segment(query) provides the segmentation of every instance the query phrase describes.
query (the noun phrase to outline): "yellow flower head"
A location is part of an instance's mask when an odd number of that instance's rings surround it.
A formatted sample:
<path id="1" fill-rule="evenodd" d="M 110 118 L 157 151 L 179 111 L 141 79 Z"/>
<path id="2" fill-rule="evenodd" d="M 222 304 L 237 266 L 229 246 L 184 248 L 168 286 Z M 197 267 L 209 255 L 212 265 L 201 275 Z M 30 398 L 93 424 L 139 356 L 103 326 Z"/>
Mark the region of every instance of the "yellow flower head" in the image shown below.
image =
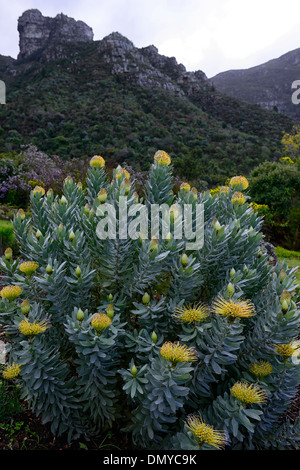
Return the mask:
<path id="1" fill-rule="evenodd" d="M 165 342 L 160 349 L 160 353 L 164 358 L 173 363 L 182 362 L 186 362 L 197 361 L 198 357 L 196 350 L 185 345 L 181 345 L 177 343 Z"/>
<path id="2" fill-rule="evenodd" d="M 36 262 L 30 261 L 26 262 L 24 262 L 20 264 L 19 269 L 20 271 L 29 276 L 30 276 L 37 270 L 39 266 Z"/>
<path id="3" fill-rule="evenodd" d="M 50 326 L 47 320 L 44 320 L 40 322 L 35 321 L 31 323 L 27 318 L 24 318 L 19 324 L 18 328 L 20 332 L 21 333 L 26 336 L 34 336 L 42 333 L 46 331 L 49 327 Z"/>
<path id="4" fill-rule="evenodd" d="M 94 155 L 90 161 L 90 166 L 94 167 L 95 168 L 101 168 L 105 166 L 105 160 L 99 155 Z"/>
<path id="5" fill-rule="evenodd" d="M 202 304 L 197 304 L 199 305 L 190 306 L 192 305 L 187 306 L 179 307 L 175 309 L 174 317 L 184 323 L 188 323 L 199 322 L 204 321 L 210 314 L 209 309 L 206 305 Z"/>
<path id="6" fill-rule="evenodd" d="M 17 297 L 21 295 L 22 291 L 21 287 L 12 285 L 13 286 L 7 286 L 3 288 L 0 292 L 0 296 L 10 301 L 14 301 Z"/>
<path id="7" fill-rule="evenodd" d="M 165 151 L 159 150 L 155 153 L 154 157 L 154 161 L 163 166 L 167 166 L 171 164 L 171 158 Z"/>
<path id="8" fill-rule="evenodd" d="M 111 318 L 107 315 L 103 313 L 96 313 L 93 317 L 91 321 L 91 323 L 93 327 L 97 332 L 101 332 L 104 329 L 108 327 L 109 327 L 112 322 Z"/>
<path id="9" fill-rule="evenodd" d="M 238 381 L 232 386 L 231 391 L 231 395 L 241 401 L 244 406 L 247 404 L 263 403 L 267 400 L 267 395 L 265 391 L 261 389 L 256 385 L 252 384 L 249 384 L 245 382 Z"/>
<path id="10" fill-rule="evenodd" d="M 126 169 L 122 168 L 119 165 L 116 170 L 116 177 L 117 179 L 121 179 L 124 174 L 125 178 L 127 178 L 128 181 L 130 178 L 130 174 Z"/>
<path id="11" fill-rule="evenodd" d="M 274 347 L 275 351 L 280 355 L 285 358 L 292 357 L 298 357 L 300 354 L 300 341 L 293 341 L 287 344 L 275 344 Z"/>
<path id="12" fill-rule="evenodd" d="M 3 378 L 9 380 L 13 379 L 19 375 L 20 371 L 20 365 L 13 363 L 13 364 L 5 366 L 2 372 L 2 374 Z"/>
<path id="13" fill-rule="evenodd" d="M 190 184 L 189 184 L 185 182 L 183 182 L 180 187 L 180 190 L 183 190 L 187 193 L 191 188 Z"/>
<path id="14" fill-rule="evenodd" d="M 213 311 L 217 314 L 228 317 L 231 317 L 232 319 L 239 318 L 246 318 L 251 317 L 255 315 L 254 305 L 249 301 L 240 301 L 231 299 L 228 301 L 221 297 L 219 297 L 213 304 Z"/>
<path id="15" fill-rule="evenodd" d="M 192 433 L 195 437 L 199 445 L 208 444 L 221 450 L 226 444 L 227 440 L 224 432 L 215 430 L 211 425 L 206 424 L 200 416 L 199 417 L 192 415 L 187 418 L 185 423 L 187 427 Z"/>
<path id="16" fill-rule="evenodd" d="M 230 186 L 233 187 L 242 185 L 242 189 L 244 190 L 248 188 L 249 187 L 249 183 L 247 179 L 245 177 L 241 176 L 234 176 L 236 177 L 232 177 L 229 183 Z"/>
<path id="17" fill-rule="evenodd" d="M 246 200 L 245 196 L 240 192 L 238 191 L 234 193 L 231 200 L 233 204 L 234 203 L 236 202 L 240 205 L 244 204 Z"/>
<path id="18" fill-rule="evenodd" d="M 259 363 L 251 363 L 249 367 L 250 371 L 256 376 L 260 378 L 262 378 L 270 374 L 272 374 L 271 373 L 273 369 L 272 365 L 267 361 L 260 360 Z"/>
<path id="19" fill-rule="evenodd" d="M 33 188 L 33 193 L 34 195 L 39 194 L 42 196 L 45 194 L 45 189 L 41 186 L 35 186 L 34 190 Z"/>

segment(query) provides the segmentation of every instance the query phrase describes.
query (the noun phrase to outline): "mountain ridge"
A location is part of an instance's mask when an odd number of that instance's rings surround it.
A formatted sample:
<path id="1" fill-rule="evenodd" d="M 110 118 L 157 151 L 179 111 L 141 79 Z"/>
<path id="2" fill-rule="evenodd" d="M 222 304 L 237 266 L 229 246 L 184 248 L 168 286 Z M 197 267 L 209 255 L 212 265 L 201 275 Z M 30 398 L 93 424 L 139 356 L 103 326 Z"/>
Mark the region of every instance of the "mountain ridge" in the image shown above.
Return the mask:
<path id="1" fill-rule="evenodd" d="M 300 80 L 300 48 L 297 48 L 276 58 L 259 65 L 245 69 L 234 69 L 222 72 L 208 79 L 219 91 L 220 91 L 230 96 L 252 103 L 258 104 L 264 108 L 270 110 L 275 109 L 285 114 L 298 121 L 300 120 L 300 108 L 292 102 L 293 89 L 292 85 L 296 80 Z"/>
<path id="2" fill-rule="evenodd" d="M 114 31 L 101 40 L 60 41 L 54 33 L 55 40 L 46 42 L 44 46 L 16 59 L 0 56 L 0 72 L 7 85 L 7 105 L 0 107 L 0 152 L 20 151 L 23 145 L 31 143 L 47 153 L 69 158 L 101 153 L 111 164 L 127 162 L 138 169 L 146 170 L 149 166 L 155 151 L 161 148 L 171 154 L 177 172 L 189 178 L 200 178 L 210 183 L 223 183 L 227 176 L 239 172 L 247 173 L 261 161 L 279 158 L 281 154 L 281 135 L 292 128 L 294 121 L 285 115 L 266 110 L 254 104 L 249 104 L 227 96 L 215 89 L 202 71 L 188 72 L 184 65 L 177 63 L 176 58 L 163 56 L 154 45 L 138 48 L 129 39 Z"/>

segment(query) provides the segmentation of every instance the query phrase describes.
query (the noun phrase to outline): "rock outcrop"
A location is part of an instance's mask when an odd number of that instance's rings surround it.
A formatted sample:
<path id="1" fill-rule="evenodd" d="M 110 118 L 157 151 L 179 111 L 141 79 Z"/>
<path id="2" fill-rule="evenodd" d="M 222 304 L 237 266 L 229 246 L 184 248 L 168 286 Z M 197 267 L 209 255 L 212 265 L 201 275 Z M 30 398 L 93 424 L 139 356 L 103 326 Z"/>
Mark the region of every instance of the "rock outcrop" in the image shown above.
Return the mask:
<path id="1" fill-rule="evenodd" d="M 68 42 L 84 42 L 93 40 L 93 30 L 88 25 L 81 21 L 77 21 L 61 13 L 54 18 L 44 17 L 40 11 L 36 9 L 32 9 L 24 12 L 18 21 L 19 41 L 20 52 L 17 59 L 25 59 L 30 57 L 35 52 L 46 48 L 54 44 L 58 44 Z"/>
<path id="2" fill-rule="evenodd" d="M 185 66 L 177 63 L 175 57 L 167 57 L 160 54 L 155 46 L 151 45 L 147 47 L 138 48 L 128 39 L 118 32 L 114 32 L 100 40 L 94 42 L 92 28 L 81 21 L 76 21 L 63 14 L 59 14 L 54 18 L 44 17 L 38 9 L 31 9 L 23 13 L 18 22 L 20 52 L 17 61 L 25 67 L 30 67 L 30 63 L 37 60 L 48 61 L 58 59 L 70 58 L 70 48 L 65 47 L 66 43 L 74 42 L 93 42 L 93 45 L 98 52 L 99 62 L 95 64 L 95 68 L 100 67 L 103 62 L 108 66 L 112 75 L 122 75 L 128 81 L 140 86 L 154 88 L 162 88 L 180 96 L 186 96 L 197 92 L 208 78 L 201 71 L 193 72 L 187 72 Z M 76 54 L 76 46 L 73 50 Z"/>

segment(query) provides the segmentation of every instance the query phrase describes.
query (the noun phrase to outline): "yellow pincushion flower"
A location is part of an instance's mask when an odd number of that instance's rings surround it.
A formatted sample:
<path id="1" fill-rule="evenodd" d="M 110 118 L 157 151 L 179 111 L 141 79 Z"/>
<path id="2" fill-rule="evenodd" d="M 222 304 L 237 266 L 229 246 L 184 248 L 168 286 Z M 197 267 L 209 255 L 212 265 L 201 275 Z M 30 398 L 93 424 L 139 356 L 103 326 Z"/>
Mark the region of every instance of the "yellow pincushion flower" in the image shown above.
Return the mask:
<path id="1" fill-rule="evenodd" d="M 18 328 L 21 333 L 26 336 L 34 336 L 42 333 L 46 331 L 49 327 L 50 326 L 47 320 L 44 320 L 40 322 L 35 321 L 31 323 L 27 318 L 24 318 L 19 324 Z"/>
<path id="2" fill-rule="evenodd" d="M 160 353 L 164 358 L 173 363 L 182 362 L 187 362 L 196 361 L 198 357 L 196 350 L 185 345 L 181 345 L 177 343 L 165 342 L 160 349 Z"/>
<path id="3" fill-rule="evenodd" d="M 154 161 L 163 166 L 167 166 L 171 164 L 171 158 L 165 151 L 159 150 L 155 153 L 154 157 Z"/>
<path id="4" fill-rule="evenodd" d="M 112 321 L 110 317 L 107 315 L 103 313 L 96 313 L 93 317 L 91 321 L 91 324 L 95 330 L 99 333 L 100 332 L 111 325 Z"/>
<path id="5" fill-rule="evenodd" d="M 261 360 L 260 359 L 259 363 L 252 363 L 249 365 L 249 369 L 253 374 L 261 379 L 262 378 L 272 373 L 273 368 L 270 362 Z"/>
<path id="6" fill-rule="evenodd" d="M 19 375 L 20 371 L 20 365 L 13 363 L 13 364 L 5 366 L 2 372 L 2 375 L 4 379 L 11 380 L 15 378 Z"/>
<path id="7" fill-rule="evenodd" d="M 183 190 L 187 193 L 191 188 L 190 184 L 189 184 L 185 182 L 183 182 L 180 187 L 180 190 Z"/>
<path id="8" fill-rule="evenodd" d="M 222 449 L 226 444 L 227 440 L 224 432 L 215 430 L 211 425 L 206 424 L 200 416 L 199 417 L 192 415 L 187 418 L 185 423 L 187 427 L 192 433 L 196 439 L 198 444 L 200 447 L 204 444 L 210 445 L 219 449 Z"/>
<path id="9" fill-rule="evenodd" d="M 247 179 L 245 177 L 241 176 L 234 176 L 236 177 L 232 177 L 229 183 L 230 186 L 233 187 L 242 185 L 242 189 L 244 190 L 248 188 L 249 187 L 249 183 Z"/>
<path id="10" fill-rule="evenodd" d="M 241 401 L 244 406 L 247 404 L 263 403 L 267 400 L 267 395 L 265 391 L 261 389 L 256 385 L 244 382 L 238 381 L 231 388 L 231 395 Z"/>
<path id="11" fill-rule="evenodd" d="M 95 168 L 101 168 L 105 166 L 105 160 L 99 155 L 94 155 L 90 161 L 90 166 L 94 167 Z"/>
<path id="12" fill-rule="evenodd" d="M 22 291 L 21 287 L 12 285 L 13 286 L 7 286 L 3 288 L 0 292 L 0 296 L 10 301 L 14 301 L 17 297 L 21 295 Z"/>
<path id="13" fill-rule="evenodd" d="M 38 263 L 31 261 L 27 261 L 29 262 L 24 262 L 20 264 L 19 269 L 22 272 L 30 277 L 38 268 L 39 267 Z"/>
<path id="14" fill-rule="evenodd" d="M 193 306 L 189 305 L 190 306 L 177 307 L 173 316 L 177 319 L 184 323 L 188 323 L 199 322 L 204 321 L 210 314 L 209 308 L 206 305 L 202 304 L 197 304 Z"/>
<path id="15" fill-rule="evenodd" d="M 246 200 L 245 196 L 240 192 L 238 191 L 234 193 L 231 200 L 233 204 L 234 203 L 236 202 L 240 205 L 244 204 Z"/>
<path id="16" fill-rule="evenodd" d="M 213 304 L 212 308 L 213 308 L 214 313 L 224 316 L 232 318 L 230 319 L 241 318 L 247 318 L 251 317 L 255 315 L 254 305 L 249 301 L 240 301 L 231 299 L 228 301 L 220 296 Z"/>
<path id="17" fill-rule="evenodd" d="M 41 186 L 35 186 L 34 190 L 33 188 L 33 193 L 34 195 L 39 194 L 42 196 L 45 194 L 45 189 Z"/>
<path id="18" fill-rule="evenodd" d="M 292 341 L 292 342 L 285 344 L 275 344 L 274 347 L 275 351 L 280 355 L 285 358 L 292 357 L 298 357 L 300 354 L 300 341 Z"/>

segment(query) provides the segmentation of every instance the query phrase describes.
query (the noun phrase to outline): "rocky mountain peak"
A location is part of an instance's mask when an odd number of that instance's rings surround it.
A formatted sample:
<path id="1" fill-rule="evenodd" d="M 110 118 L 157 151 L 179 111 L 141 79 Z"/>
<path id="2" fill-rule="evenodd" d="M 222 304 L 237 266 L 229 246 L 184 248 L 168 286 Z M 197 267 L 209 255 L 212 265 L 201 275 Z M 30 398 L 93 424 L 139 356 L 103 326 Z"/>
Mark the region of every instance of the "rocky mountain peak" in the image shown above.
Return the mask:
<path id="1" fill-rule="evenodd" d="M 29 57 L 35 52 L 41 50 L 50 45 L 66 42 L 84 42 L 93 40 L 93 30 L 88 25 L 81 21 L 77 21 L 61 13 L 54 18 L 44 17 L 38 9 L 31 9 L 24 12 L 18 20 L 19 42 L 20 51 L 17 59 L 25 59 Z"/>

